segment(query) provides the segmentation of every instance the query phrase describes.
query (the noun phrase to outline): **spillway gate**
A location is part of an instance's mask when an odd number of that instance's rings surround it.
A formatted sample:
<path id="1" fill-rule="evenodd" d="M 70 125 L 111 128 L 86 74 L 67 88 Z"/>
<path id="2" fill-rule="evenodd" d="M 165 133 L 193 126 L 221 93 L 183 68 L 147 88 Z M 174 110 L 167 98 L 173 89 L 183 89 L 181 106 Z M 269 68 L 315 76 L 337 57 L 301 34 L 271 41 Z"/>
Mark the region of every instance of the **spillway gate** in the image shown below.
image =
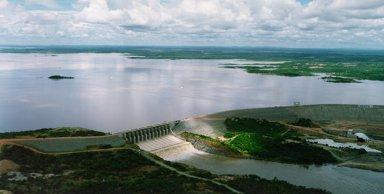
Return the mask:
<path id="1" fill-rule="evenodd" d="M 172 129 L 178 124 L 179 124 L 179 121 L 175 121 L 173 122 L 163 123 L 161 124 L 150 126 L 145 127 L 132 130 L 124 132 L 124 138 L 126 139 L 127 143 L 131 143 L 133 144 L 157 138 L 173 133 Z"/>

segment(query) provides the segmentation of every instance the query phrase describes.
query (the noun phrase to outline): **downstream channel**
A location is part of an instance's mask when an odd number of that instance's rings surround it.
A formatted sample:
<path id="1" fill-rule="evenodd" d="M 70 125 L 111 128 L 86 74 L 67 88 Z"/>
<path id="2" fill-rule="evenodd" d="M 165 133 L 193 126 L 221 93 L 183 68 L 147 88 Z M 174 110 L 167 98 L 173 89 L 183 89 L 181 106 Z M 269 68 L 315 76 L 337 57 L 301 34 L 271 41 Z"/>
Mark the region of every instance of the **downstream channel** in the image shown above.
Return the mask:
<path id="1" fill-rule="evenodd" d="M 313 166 L 303 166 L 291 164 L 286 164 L 275 162 L 262 161 L 250 159 L 242 159 L 225 157 L 211 154 L 197 150 L 190 146 L 188 149 L 184 149 L 172 150 L 167 153 L 163 153 L 162 157 L 167 160 L 178 162 L 193 166 L 200 169 L 203 169 L 215 174 L 257 175 L 257 176 L 268 179 L 273 179 L 276 177 L 277 179 L 286 181 L 292 184 L 309 187 L 324 189 L 333 193 L 381 193 L 384 189 L 384 173 L 338 166 L 333 165 Z"/>

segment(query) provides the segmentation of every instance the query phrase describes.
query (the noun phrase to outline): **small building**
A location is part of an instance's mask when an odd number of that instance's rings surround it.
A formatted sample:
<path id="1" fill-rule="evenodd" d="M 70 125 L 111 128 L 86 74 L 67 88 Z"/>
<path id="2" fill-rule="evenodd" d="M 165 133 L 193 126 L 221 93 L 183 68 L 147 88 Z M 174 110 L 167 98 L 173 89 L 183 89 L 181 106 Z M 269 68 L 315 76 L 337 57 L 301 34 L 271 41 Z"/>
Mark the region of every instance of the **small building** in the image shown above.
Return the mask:
<path id="1" fill-rule="evenodd" d="M 357 141 L 362 142 L 366 142 L 370 140 L 370 139 L 366 134 L 362 133 L 355 133 L 354 135 L 356 136 L 357 140 Z"/>
<path id="2" fill-rule="evenodd" d="M 292 104 L 295 106 L 300 106 L 302 104 L 298 101 L 296 101 Z"/>
<path id="3" fill-rule="evenodd" d="M 374 108 L 374 105 L 360 105 L 357 107 L 362 108 Z"/>
<path id="4" fill-rule="evenodd" d="M 353 129 L 348 129 L 346 133 L 346 137 L 352 138 L 356 136 L 353 134 Z"/>

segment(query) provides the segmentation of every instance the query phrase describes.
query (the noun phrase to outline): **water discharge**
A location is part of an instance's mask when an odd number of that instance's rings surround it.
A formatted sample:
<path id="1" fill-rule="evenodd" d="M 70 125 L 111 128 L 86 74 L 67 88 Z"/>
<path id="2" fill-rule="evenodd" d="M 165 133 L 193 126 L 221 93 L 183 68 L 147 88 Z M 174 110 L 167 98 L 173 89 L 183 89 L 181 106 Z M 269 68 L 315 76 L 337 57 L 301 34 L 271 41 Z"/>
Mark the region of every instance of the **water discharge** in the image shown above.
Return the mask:
<path id="1" fill-rule="evenodd" d="M 367 152 L 378 153 L 382 153 L 381 151 L 371 148 L 366 145 L 359 145 L 355 143 L 342 143 L 336 142 L 331 139 L 311 139 L 306 141 L 309 141 L 307 142 L 315 143 L 328 146 L 330 147 L 341 148 L 361 149 L 363 149 Z"/>

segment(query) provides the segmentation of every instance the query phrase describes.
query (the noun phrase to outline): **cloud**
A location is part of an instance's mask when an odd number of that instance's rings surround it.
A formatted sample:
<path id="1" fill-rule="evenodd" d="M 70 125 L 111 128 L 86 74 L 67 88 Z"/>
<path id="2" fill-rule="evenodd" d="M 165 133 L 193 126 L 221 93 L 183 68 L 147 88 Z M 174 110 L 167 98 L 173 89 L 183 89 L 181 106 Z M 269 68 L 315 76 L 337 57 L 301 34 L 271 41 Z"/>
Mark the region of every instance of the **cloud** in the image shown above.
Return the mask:
<path id="1" fill-rule="evenodd" d="M 25 0 L 24 4 L 4 0 L 0 0 L 0 44 L 25 43 L 31 43 L 54 44 L 58 43 L 79 44 L 172 44 L 197 44 L 264 46 L 326 47 L 366 47 L 383 48 L 384 38 L 384 2 L 380 0 L 314 0 L 304 3 L 294 0 L 127 0 L 90 0 L 68 1 L 65 6 L 54 0 Z M 40 10 L 36 5 L 42 6 Z"/>
<path id="2" fill-rule="evenodd" d="M 106 23 L 111 22 L 111 23 L 124 17 L 124 10 L 118 10 L 120 9 L 115 10 L 111 10 L 108 5 L 106 1 L 107 0 L 92 0 L 91 2 L 90 0 L 88 6 L 82 9 L 80 13 L 76 14 L 77 18 L 81 21 L 82 19 L 84 22 L 95 23 Z"/>
<path id="3" fill-rule="evenodd" d="M 58 2 L 59 1 L 51 0 L 26 0 L 24 1 L 27 6 L 39 6 L 40 8 L 53 9 L 58 9 L 60 6 Z"/>
<path id="4" fill-rule="evenodd" d="M 156 31 L 156 28 L 152 28 L 151 26 L 145 25 L 124 25 L 120 26 L 127 30 L 137 32 L 145 32 Z"/>
<path id="5" fill-rule="evenodd" d="M 355 9 L 359 10 L 366 9 L 373 9 L 382 6 L 384 6 L 384 1 L 380 0 L 363 0 L 365 1 L 357 0 L 334 0 L 336 1 L 332 1 L 330 7 L 338 9 Z"/>

